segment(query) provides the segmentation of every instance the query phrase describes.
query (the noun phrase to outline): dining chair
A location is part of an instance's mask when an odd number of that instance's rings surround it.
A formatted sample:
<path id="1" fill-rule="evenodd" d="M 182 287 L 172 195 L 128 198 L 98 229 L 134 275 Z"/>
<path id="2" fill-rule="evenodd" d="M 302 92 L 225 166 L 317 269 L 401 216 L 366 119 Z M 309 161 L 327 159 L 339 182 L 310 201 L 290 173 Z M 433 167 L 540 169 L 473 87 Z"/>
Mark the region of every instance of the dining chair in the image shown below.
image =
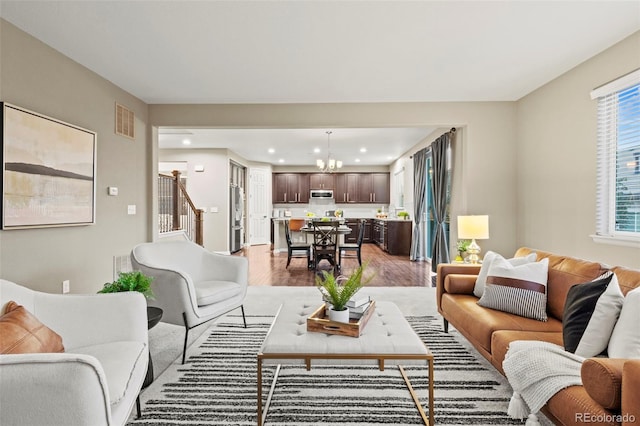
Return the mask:
<path id="1" fill-rule="evenodd" d="M 341 269 L 342 263 L 343 252 L 356 252 L 358 262 L 360 266 L 362 265 L 361 252 L 362 245 L 364 238 L 365 226 L 366 220 L 360 220 L 358 235 L 356 243 L 352 243 L 340 244 L 338 252 L 338 268 Z"/>
<path id="2" fill-rule="evenodd" d="M 307 268 L 312 270 L 311 255 L 311 248 L 310 244 L 306 243 L 302 244 L 293 244 L 291 236 L 291 228 L 293 219 L 289 221 L 285 221 L 285 235 L 287 244 L 288 256 L 286 265 L 285 269 L 287 269 L 291 261 L 292 257 L 297 256 L 304 254 L 307 259 Z M 293 224 L 297 227 L 297 222 Z M 297 229 L 299 230 L 303 227 L 301 226 Z M 302 219 L 302 225 L 304 222 Z"/>
<path id="3" fill-rule="evenodd" d="M 337 258 L 336 257 L 338 242 L 338 228 L 340 224 L 339 221 L 329 221 L 321 222 L 317 221 L 313 223 L 313 234 L 314 238 L 313 247 L 314 265 L 316 270 L 318 269 L 319 263 L 322 259 L 328 260 L 331 265 L 335 267 Z"/>

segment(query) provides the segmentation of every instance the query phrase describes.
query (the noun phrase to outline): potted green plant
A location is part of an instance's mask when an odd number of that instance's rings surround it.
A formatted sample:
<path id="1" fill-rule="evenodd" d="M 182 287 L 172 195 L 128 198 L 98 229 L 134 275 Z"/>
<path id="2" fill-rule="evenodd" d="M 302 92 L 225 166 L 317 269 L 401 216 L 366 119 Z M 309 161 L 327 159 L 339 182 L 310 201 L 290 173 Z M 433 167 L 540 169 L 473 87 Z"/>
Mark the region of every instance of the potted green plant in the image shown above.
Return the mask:
<path id="1" fill-rule="evenodd" d="M 409 213 L 405 211 L 401 211 L 397 213 L 397 215 L 398 217 L 403 219 L 404 220 L 408 220 L 409 218 Z"/>
<path id="2" fill-rule="evenodd" d="M 132 272 L 120 272 L 118 278 L 116 281 L 109 283 L 105 283 L 102 289 L 97 293 L 111 293 L 131 291 L 137 291 L 143 294 L 147 298 L 153 298 L 153 293 L 150 285 L 153 278 L 145 275 L 139 271 L 134 271 Z"/>
<path id="3" fill-rule="evenodd" d="M 372 279 L 372 276 L 363 279 L 363 275 L 366 264 L 358 267 L 349 277 L 342 276 L 336 277 L 326 271 L 322 271 L 322 276 L 316 276 L 316 284 L 327 302 L 332 306 L 328 308 L 328 316 L 331 321 L 345 322 L 349 323 L 349 312 L 347 304 L 352 297 L 367 283 Z"/>
<path id="4" fill-rule="evenodd" d="M 462 262 L 463 260 L 463 254 L 467 251 L 468 247 L 471 243 L 471 240 L 458 240 L 456 248 L 458 253 L 458 254 L 455 260 L 458 262 Z"/>

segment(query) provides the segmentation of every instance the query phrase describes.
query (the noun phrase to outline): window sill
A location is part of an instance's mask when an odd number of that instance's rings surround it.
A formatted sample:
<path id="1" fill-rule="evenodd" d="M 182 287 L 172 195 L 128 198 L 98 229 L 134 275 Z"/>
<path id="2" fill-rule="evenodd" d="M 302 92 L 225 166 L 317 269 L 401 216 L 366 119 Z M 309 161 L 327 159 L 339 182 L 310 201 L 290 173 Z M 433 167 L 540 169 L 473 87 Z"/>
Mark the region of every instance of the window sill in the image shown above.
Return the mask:
<path id="1" fill-rule="evenodd" d="M 590 235 L 594 242 L 604 244 L 623 246 L 627 247 L 640 248 L 640 238 L 628 237 L 596 235 Z"/>

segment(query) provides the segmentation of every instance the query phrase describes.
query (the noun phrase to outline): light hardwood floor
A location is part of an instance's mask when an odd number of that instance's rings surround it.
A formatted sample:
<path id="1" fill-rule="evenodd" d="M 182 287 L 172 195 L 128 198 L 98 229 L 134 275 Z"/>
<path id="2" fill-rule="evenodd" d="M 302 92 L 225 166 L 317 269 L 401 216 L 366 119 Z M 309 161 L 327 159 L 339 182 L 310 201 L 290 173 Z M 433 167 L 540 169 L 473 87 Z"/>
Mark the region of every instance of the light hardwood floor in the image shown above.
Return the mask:
<path id="1" fill-rule="evenodd" d="M 291 261 L 289 268 L 285 268 L 287 257 L 287 252 L 272 254 L 270 245 L 248 246 L 234 255 L 247 257 L 249 261 L 249 285 L 256 286 L 315 286 L 315 272 L 307 269 L 306 258 L 294 257 Z M 372 279 L 366 286 L 404 286 L 430 287 L 431 283 L 429 262 L 411 262 L 407 256 L 391 256 L 373 244 L 363 244 L 362 251 L 363 264 L 368 261 L 365 276 L 373 275 Z M 342 267 L 342 273 L 346 275 L 353 271 L 358 265 L 357 259 L 353 257 L 343 258 Z M 330 271 L 330 266 L 326 261 L 322 261 L 320 269 Z"/>

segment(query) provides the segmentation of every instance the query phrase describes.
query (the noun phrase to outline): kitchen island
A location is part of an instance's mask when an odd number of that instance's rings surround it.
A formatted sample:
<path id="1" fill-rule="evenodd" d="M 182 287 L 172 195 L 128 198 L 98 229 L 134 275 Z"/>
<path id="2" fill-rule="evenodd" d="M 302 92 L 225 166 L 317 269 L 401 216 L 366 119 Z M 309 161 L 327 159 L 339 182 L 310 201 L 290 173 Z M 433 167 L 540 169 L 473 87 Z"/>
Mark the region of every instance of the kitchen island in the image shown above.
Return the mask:
<path id="1" fill-rule="evenodd" d="M 349 242 L 355 242 L 358 234 L 358 227 L 361 220 L 365 219 L 365 243 L 375 243 L 383 250 L 392 255 L 409 255 L 410 251 L 412 234 L 412 221 L 392 218 L 341 218 L 353 231 L 345 236 L 340 235 L 340 243 Z M 291 219 L 301 219 L 308 220 L 311 218 L 303 217 L 276 217 L 272 218 L 271 235 L 272 249 L 273 253 L 286 252 L 287 246 L 284 226 L 285 222 Z M 313 237 L 302 234 L 296 233 L 291 237 L 297 243 L 307 241 L 311 244 Z"/>

